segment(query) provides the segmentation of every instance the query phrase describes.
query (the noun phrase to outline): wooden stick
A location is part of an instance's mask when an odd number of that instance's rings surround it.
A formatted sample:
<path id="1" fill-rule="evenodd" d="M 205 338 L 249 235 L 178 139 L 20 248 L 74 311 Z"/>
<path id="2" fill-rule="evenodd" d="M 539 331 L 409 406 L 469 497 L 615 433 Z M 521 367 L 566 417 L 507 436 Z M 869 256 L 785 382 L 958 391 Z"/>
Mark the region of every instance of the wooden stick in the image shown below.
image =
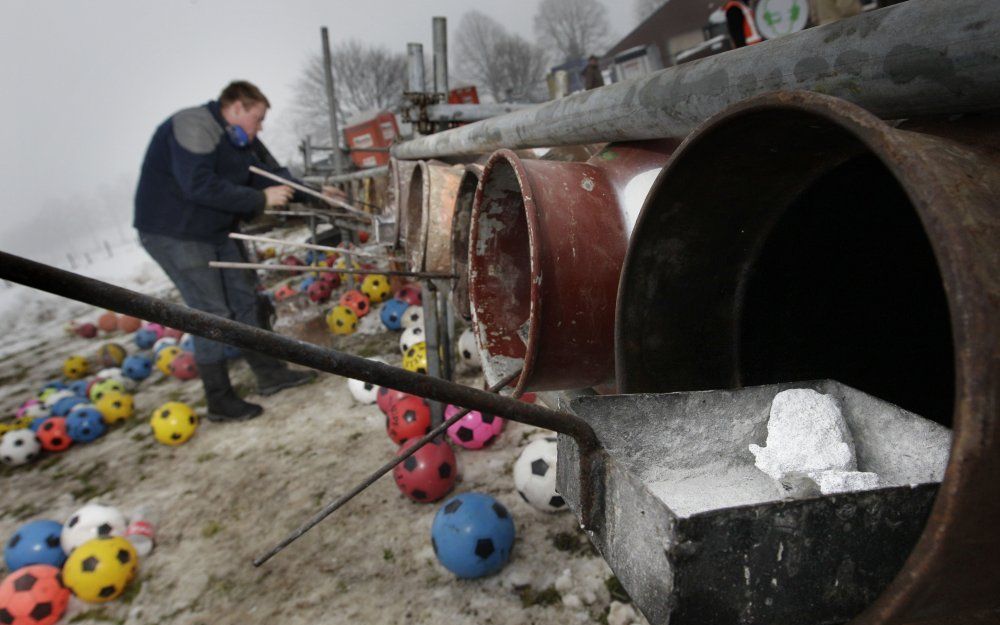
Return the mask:
<path id="1" fill-rule="evenodd" d="M 322 266 L 296 265 L 272 265 L 256 263 L 245 263 L 221 261 L 210 261 L 209 266 L 213 268 L 252 269 L 271 271 L 315 272 L 338 273 L 354 275 L 391 275 L 411 277 L 426 279 L 452 279 L 458 277 L 453 274 L 422 272 L 417 272 L 382 269 L 351 269 Z"/>
<path id="2" fill-rule="evenodd" d="M 405 259 L 391 257 L 387 257 L 381 254 L 366 252 L 361 252 L 350 249 L 326 246 L 302 242 L 295 242 L 260 236 L 233 232 L 229 234 L 229 238 L 265 243 L 269 243 L 286 246 L 323 251 L 340 253 L 344 255 L 353 256 L 398 262 L 405 262 Z"/>
<path id="3" fill-rule="evenodd" d="M 365 217 L 371 220 L 373 216 L 363 211 L 359 210 L 348 203 L 334 198 L 328 197 L 310 188 L 262 169 L 255 166 L 250 166 L 249 170 L 253 173 L 288 186 L 311 196 L 348 211 Z"/>

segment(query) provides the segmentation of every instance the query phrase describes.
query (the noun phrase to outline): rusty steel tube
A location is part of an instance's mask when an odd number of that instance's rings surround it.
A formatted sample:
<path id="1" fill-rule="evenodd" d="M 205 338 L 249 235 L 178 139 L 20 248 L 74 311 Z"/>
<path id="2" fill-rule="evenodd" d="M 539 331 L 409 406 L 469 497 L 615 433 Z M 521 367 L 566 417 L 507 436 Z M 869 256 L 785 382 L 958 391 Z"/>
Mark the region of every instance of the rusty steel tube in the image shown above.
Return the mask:
<path id="1" fill-rule="evenodd" d="M 400 211 L 404 216 L 404 226 L 401 236 L 410 269 L 414 271 L 424 271 L 445 272 L 450 271 L 451 259 L 451 224 L 455 198 L 462 173 L 461 167 L 433 161 L 419 161 L 413 169 L 409 183 L 409 190 L 404 202 L 400 204 Z"/>
<path id="2" fill-rule="evenodd" d="M 452 303 L 456 313 L 468 323 L 472 320 L 471 306 L 469 298 L 468 255 L 469 234 L 472 209 L 477 188 L 483 172 L 483 165 L 479 163 L 467 164 L 460 179 L 454 205 L 451 227 L 451 271 L 456 277 L 452 292 Z"/>
<path id="3" fill-rule="evenodd" d="M 1000 203 L 1000 117 L 987 115 L 886 124 L 867 111 L 840 99 L 804 91 L 767 95 L 740 104 L 711 119 L 685 140 L 654 186 L 633 234 L 620 283 L 615 345 L 618 386 L 625 393 L 692 391 L 824 378 L 836 379 L 954 429 L 949 463 L 922 535 L 880 596 L 851 623 L 855 625 L 993 623 L 1000 611 L 1000 426 Z"/>
<path id="4" fill-rule="evenodd" d="M 503 148 L 514 149 L 603 141 L 617 141 L 686 136 L 697 124 L 742 99 L 778 90 L 811 90 L 841 97 L 887 119 L 988 110 L 1000 99 L 1000 65 L 995 58 L 1000 47 L 1000 2 L 972 0 L 912 0 L 788 36 L 668 68 L 643 77 L 576 94 L 524 110 L 402 143 L 392 148 L 393 156 L 403 159 L 439 158 L 450 155 L 483 153 Z"/>
<path id="5" fill-rule="evenodd" d="M 469 290 L 474 329 L 487 380 L 491 383 L 513 370 L 522 370 L 517 390 L 562 390 L 604 385 L 613 379 L 614 312 L 618 281 L 630 231 L 649 188 L 678 142 L 670 140 L 610 144 L 586 162 L 556 162 L 521 158 L 508 149 L 494 153 L 486 164 L 473 204 L 468 247 Z"/>

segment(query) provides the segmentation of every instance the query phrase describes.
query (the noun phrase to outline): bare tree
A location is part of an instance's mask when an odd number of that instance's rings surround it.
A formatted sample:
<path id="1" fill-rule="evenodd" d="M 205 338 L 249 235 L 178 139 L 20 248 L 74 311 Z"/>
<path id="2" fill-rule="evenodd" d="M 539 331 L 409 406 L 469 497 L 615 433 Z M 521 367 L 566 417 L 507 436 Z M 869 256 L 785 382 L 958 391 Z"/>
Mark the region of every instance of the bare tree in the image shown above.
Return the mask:
<path id="1" fill-rule="evenodd" d="M 497 101 L 515 100 L 520 101 L 536 101 L 544 98 L 544 81 L 547 61 L 545 51 L 516 35 L 509 34 L 499 22 L 477 11 L 469 11 L 462 17 L 456 35 L 456 46 L 457 58 L 455 66 L 456 76 L 476 84 Z"/>
<path id="2" fill-rule="evenodd" d="M 610 28 L 606 8 L 597 0 L 541 0 L 538 11 L 534 19 L 534 26 L 537 36 L 564 61 L 571 61 L 583 58 L 590 54 L 598 54 L 606 43 Z"/>
<path id="3" fill-rule="evenodd" d="M 338 116 L 342 121 L 352 114 L 369 110 L 393 108 L 399 104 L 404 88 L 406 65 L 405 54 L 393 54 L 385 47 L 369 45 L 356 40 L 349 40 L 335 46 L 331 51 L 331 57 L 338 108 Z M 324 72 L 321 54 L 317 53 L 309 58 L 295 87 L 296 99 L 294 107 L 295 131 L 299 136 L 329 137 L 328 108 L 326 97 Z"/>
<path id="4" fill-rule="evenodd" d="M 669 0 L 635 0 L 634 8 L 636 17 L 640 23 L 650 16 L 662 6 L 666 4 Z"/>

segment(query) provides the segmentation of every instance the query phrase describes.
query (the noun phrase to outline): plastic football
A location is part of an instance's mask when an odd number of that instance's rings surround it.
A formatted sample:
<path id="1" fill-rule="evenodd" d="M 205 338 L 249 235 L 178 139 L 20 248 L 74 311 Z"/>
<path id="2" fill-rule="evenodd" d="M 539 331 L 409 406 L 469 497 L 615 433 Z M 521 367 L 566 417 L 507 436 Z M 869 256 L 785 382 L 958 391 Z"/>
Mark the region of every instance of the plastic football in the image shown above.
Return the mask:
<path id="1" fill-rule="evenodd" d="M 481 359 L 478 347 L 475 340 L 475 337 L 471 329 L 466 329 L 460 336 L 458 342 L 458 355 L 461 362 L 467 367 L 473 369 L 479 369 L 482 365 Z"/>
<path id="2" fill-rule="evenodd" d="M 61 572 L 58 567 L 42 564 L 35 564 L 15 571 L 6 577 L 0 585 L 0 623 L 12 625 L 53 625 L 64 615 L 70 598 L 70 591 L 61 583 Z"/>
<path id="3" fill-rule="evenodd" d="M 75 443 L 89 443 L 104 435 L 107 430 L 102 413 L 95 407 L 89 405 L 73 410 L 66 418 L 66 425 L 69 436 Z"/>
<path id="4" fill-rule="evenodd" d="M 356 290 L 349 290 L 341 295 L 339 302 L 340 305 L 351 309 L 358 318 L 363 317 L 369 313 L 371 305 L 369 298 L 360 291 Z"/>
<path id="5" fill-rule="evenodd" d="M 15 571 L 24 567 L 37 564 L 43 564 L 61 568 L 67 556 L 61 547 L 60 540 L 62 525 L 56 521 L 48 520 L 35 520 L 24 524 L 17 529 L 6 542 L 4 549 L 4 557 L 8 571 Z"/>
<path id="6" fill-rule="evenodd" d="M 362 282 L 360 289 L 362 293 L 368 297 L 371 303 L 381 303 L 392 295 L 388 277 L 380 274 L 372 274 L 366 276 Z"/>
<path id="7" fill-rule="evenodd" d="M 418 343 L 425 342 L 426 338 L 425 330 L 423 324 L 413 324 L 406 328 L 401 335 L 399 343 L 401 352 L 405 354 L 410 348 Z"/>
<path id="8" fill-rule="evenodd" d="M 403 494 L 412 500 L 421 503 L 433 502 L 442 498 L 453 489 L 458 472 L 455 455 L 449 444 L 443 440 L 436 440 L 427 444 L 394 468 L 393 473 L 397 486 Z M 417 441 L 411 440 L 404 444 L 396 454 L 401 455 Z"/>
<path id="9" fill-rule="evenodd" d="M 98 503 L 88 503 L 72 514 L 63 525 L 60 541 L 63 551 L 69 553 L 90 540 L 101 537 L 124 536 L 127 526 L 125 518 L 121 512 L 116 508 Z"/>
<path id="10" fill-rule="evenodd" d="M 401 399 L 393 404 L 389 410 L 387 422 L 387 432 L 390 437 L 397 445 L 401 445 L 411 439 L 423 436 L 431 430 L 431 416 L 430 407 L 425 399 L 411 395 Z"/>
<path id="11" fill-rule="evenodd" d="M 398 331 L 402 329 L 402 318 L 405 311 L 408 307 L 407 303 L 403 301 L 395 299 L 390 299 L 382 305 L 379 315 L 381 321 L 386 328 L 393 331 Z"/>
<path id="12" fill-rule="evenodd" d="M 127 355 L 126 349 L 122 346 L 116 343 L 106 343 L 97 350 L 96 357 L 97 364 L 101 368 L 116 367 L 120 367 L 122 363 Z"/>
<path id="13" fill-rule="evenodd" d="M 124 375 L 129 378 L 136 381 L 142 381 L 149 377 L 152 371 L 153 364 L 151 359 L 142 355 L 131 355 L 124 360 L 121 368 Z"/>
<path id="14" fill-rule="evenodd" d="M 91 402 L 98 402 L 107 393 L 113 391 L 121 393 L 127 392 L 125 386 L 121 381 L 114 379 L 106 379 L 97 382 L 90 387 L 88 395 Z"/>
<path id="15" fill-rule="evenodd" d="M 180 402 L 167 402 L 154 411 L 150 420 L 150 425 L 157 441 L 168 446 L 178 446 L 188 441 L 194 434 L 197 428 L 199 419 L 192 408 Z"/>
<path id="16" fill-rule="evenodd" d="M 431 530 L 432 546 L 439 561 L 443 566 L 460 578 L 477 578 L 492 574 L 500 570 L 509 560 L 515 537 L 515 529 L 513 520 L 506 507 L 488 495 L 474 492 L 461 494 L 447 500 L 439 509 L 434 519 Z"/>
<path id="17" fill-rule="evenodd" d="M 70 447 L 73 441 L 69 435 L 66 423 L 66 418 L 55 416 L 44 420 L 35 434 L 42 448 L 47 451 L 54 452 L 64 451 Z"/>
<path id="18" fill-rule="evenodd" d="M 9 431 L 0 438 L 0 461 L 9 466 L 19 466 L 32 461 L 39 456 L 41 447 L 33 431 L 29 429 Z"/>
<path id="19" fill-rule="evenodd" d="M 134 413 L 134 400 L 132 395 L 115 391 L 108 391 L 95 403 L 96 407 L 101 413 L 106 424 L 111 425 L 132 417 Z"/>
<path id="20" fill-rule="evenodd" d="M 338 335 L 348 335 L 354 333 L 357 327 L 358 322 L 358 318 L 354 311 L 345 306 L 339 305 L 333 308 L 326 318 L 327 325 L 333 334 Z"/>
<path id="21" fill-rule="evenodd" d="M 66 378 L 73 380 L 78 380 L 83 378 L 89 373 L 89 365 L 87 361 L 83 356 L 73 355 L 66 359 L 63 365 L 63 372 Z"/>
<path id="22" fill-rule="evenodd" d="M 414 284 L 404 284 L 394 295 L 394 299 L 406 302 L 410 306 L 415 306 L 419 307 L 422 303 L 421 290 L 419 286 Z"/>
<path id="23" fill-rule="evenodd" d="M 118 597 L 135 575 L 138 564 L 138 557 L 132 544 L 124 538 L 115 536 L 96 538 L 83 543 L 70 554 L 63 568 L 63 580 L 66 585 L 78 598 L 91 603 L 103 603 Z"/>
<path id="24" fill-rule="evenodd" d="M 193 353 L 184 351 L 171 361 L 170 368 L 171 372 L 174 377 L 181 380 L 190 380 L 198 377 L 198 371 Z"/>
<path id="25" fill-rule="evenodd" d="M 155 362 L 156 368 L 164 375 L 170 375 L 171 371 L 170 366 L 174 359 L 180 355 L 182 351 L 179 347 L 172 345 L 164 348 L 156 355 Z"/>
<path id="26" fill-rule="evenodd" d="M 424 324 L 423 306 L 410 304 L 404 312 L 402 319 L 402 325 L 405 330 L 412 326 L 416 325 L 423 326 Z"/>
<path id="27" fill-rule="evenodd" d="M 548 436 L 532 442 L 525 447 L 515 463 L 513 472 L 515 487 L 522 499 L 537 509 L 546 512 L 559 512 L 567 509 L 564 499 L 556 490 L 557 440 L 556 436 Z"/>
<path id="28" fill-rule="evenodd" d="M 420 342 L 408 348 L 404 353 L 403 360 L 403 368 L 409 371 L 422 374 L 427 374 L 428 370 L 426 343 Z"/>
<path id="29" fill-rule="evenodd" d="M 467 449 L 479 449 L 491 445 L 503 430 L 504 420 L 500 417 L 481 413 L 477 411 L 470 411 L 469 413 L 450 426 L 447 431 L 453 442 Z M 444 416 L 446 420 L 449 419 L 460 411 L 458 407 L 451 405 L 446 407 Z"/>

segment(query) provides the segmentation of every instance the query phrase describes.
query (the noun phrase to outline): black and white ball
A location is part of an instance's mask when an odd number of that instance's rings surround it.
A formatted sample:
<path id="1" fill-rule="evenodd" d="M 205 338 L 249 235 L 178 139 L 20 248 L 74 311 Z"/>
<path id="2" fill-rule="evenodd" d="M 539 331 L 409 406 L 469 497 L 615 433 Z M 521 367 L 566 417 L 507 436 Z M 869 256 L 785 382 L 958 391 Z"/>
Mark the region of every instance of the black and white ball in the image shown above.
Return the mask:
<path id="1" fill-rule="evenodd" d="M 33 432 L 29 429 L 21 429 L 8 432 L 0 438 L 0 461 L 9 466 L 19 466 L 35 460 L 40 452 L 40 445 Z"/>
<path id="2" fill-rule="evenodd" d="M 124 536 L 127 526 L 125 518 L 117 508 L 97 503 L 88 503 L 71 515 L 64 524 L 60 539 L 63 550 L 68 554 L 75 548 L 92 539 L 100 537 Z"/>
<path id="3" fill-rule="evenodd" d="M 60 400 L 75 396 L 73 391 L 63 389 L 54 392 L 48 395 L 43 402 L 45 408 L 51 410 Z"/>
<path id="4" fill-rule="evenodd" d="M 555 436 L 549 436 L 532 442 L 524 448 L 514 466 L 514 479 L 516 490 L 525 501 L 537 509 L 551 513 L 558 512 L 567 509 L 563 499 L 556 489 L 557 455 L 557 440 Z"/>
<path id="5" fill-rule="evenodd" d="M 422 306 L 412 305 L 405 310 L 401 319 L 402 328 L 407 329 L 415 325 L 424 326 L 424 314 Z"/>
<path id="6" fill-rule="evenodd" d="M 136 380 L 126 377 L 120 368 L 106 368 L 98 372 L 95 377 L 99 380 L 106 380 L 111 379 L 117 381 L 122 384 L 127 392 L 133 393 L 138 388 L 139 382 Z"/>
<path id="7" fill-rule="evenodd" d="M 364 405 L 368 405 L 376 403 L 379 386 L 370 383 L 355 379 L 348 379 L 348 389 L 357 403 Z M 382 358 L 371 358 L 369 359 L 384 364 L 388 364 Z"/>
<path id="8" fill-rule="evenodd" d="M 460 336 L 458 342 L 458 354 L 461 362 L 468 368 L 477 369 L 481 368 L 482 363 L 475 337 L 471 329 L 466 329 Z"/>
<path id="9" fill-rule="evenodd" d="M 425 330 L 423 324 L 412 325 L 404 330 L 400 337 L 400 349 L 402 353 L 408 352 L 410 348 L 418 343 L 426 341 Z"/>

